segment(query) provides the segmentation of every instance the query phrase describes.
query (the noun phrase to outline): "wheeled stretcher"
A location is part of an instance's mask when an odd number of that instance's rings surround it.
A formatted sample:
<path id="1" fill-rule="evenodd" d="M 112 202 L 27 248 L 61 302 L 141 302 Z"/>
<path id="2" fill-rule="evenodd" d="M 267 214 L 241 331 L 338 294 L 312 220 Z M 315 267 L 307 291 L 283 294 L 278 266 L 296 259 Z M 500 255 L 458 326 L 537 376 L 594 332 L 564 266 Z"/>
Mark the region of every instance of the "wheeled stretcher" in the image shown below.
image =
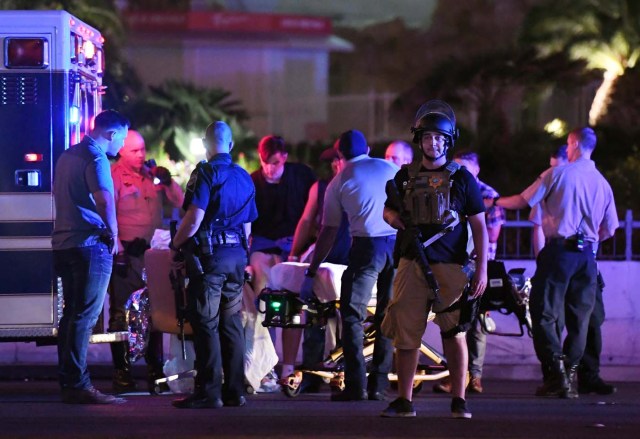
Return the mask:
<path id="1" fill-rule="evenodd" d="M 327 356 L 323 362 L 322 367 L 312 369 L 297 368 L 292 377 L 288 379 L 282 387 L 284 393 L 290 397 L 295 397 L 301 392 L 299 375 L 309 374 L 318 376 L 329 382 L 332 388 L 340 391 L 344 389 L 344 372 L 343 351 L 341 346 L 337 345 Z M 346 266 L 326 263 L 320 265 L 314 280 L 314 292 L 321 303 L 338 303 L 340 294 L 340 281 Z M 309 264 L 301 263 L 286 262 L 272 266 L 270 281 L 268 285 L 272 291 L 286 291 L 294 293 L 298 293 L 304 280 L 304 272 Z M 449 375 L 446 365 L 446 360 L 438 351 L 423 341 L 420 347 L 420 351 L 431 363 L 419 365 L 414 380 L 414 391 L 419 391 L 424 381 L 439 380 Z M 370 361 L 373 355 L 375 332 L 376 328 L 367 319 L 364 330 L 363 351 L 366 363 Z M 373 301 L 369 305 L 371 316 L 375 310 L 375 289 Z M 396 373 L 389 373 L 389 379 L 392 383 L 398 380 Z M 434 319 L 432 313 L 429 320 Z"/>

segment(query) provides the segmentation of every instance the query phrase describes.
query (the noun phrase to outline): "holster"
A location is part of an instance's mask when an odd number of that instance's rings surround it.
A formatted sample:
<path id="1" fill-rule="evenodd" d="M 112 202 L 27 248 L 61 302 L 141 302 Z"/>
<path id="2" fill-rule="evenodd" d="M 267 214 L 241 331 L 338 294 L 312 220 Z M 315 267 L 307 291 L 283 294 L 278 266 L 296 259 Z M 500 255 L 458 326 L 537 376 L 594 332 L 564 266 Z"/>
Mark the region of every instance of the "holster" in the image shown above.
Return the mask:
<path id="1" fill-rule="evenodd" d="M 441 332 L 442 338 L 451 338 L 460 333 L 469 331 L 475 323 L 480 311 L 480 302 L 479 298 L 470 298 L 469 293 L 470 289 L 468 286 L 459 300 L 448 308 L 442 311 L 442 313 L 447 312 L 455 311 L 456 309 L 460 309 L 460 316 L 458 325 L 450 330 Z"/>

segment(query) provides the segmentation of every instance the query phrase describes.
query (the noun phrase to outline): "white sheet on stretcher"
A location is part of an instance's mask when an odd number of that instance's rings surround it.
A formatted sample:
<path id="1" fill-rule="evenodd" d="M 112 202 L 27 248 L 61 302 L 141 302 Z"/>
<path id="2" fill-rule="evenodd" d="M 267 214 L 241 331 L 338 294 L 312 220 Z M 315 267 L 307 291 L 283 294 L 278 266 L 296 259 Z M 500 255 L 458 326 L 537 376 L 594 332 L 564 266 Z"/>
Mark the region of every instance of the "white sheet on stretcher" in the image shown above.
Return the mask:
<path id="1" fill-rule="evenodd" d="M 341 288 L 341 279 L 343 274 L 347 267 L 343 265 L 328 263 L 322 263 L 319 267 L 316 275 L 314 279 L 313 289 L 315 294 L 321 302 L 326 303 L 332 301 L 339 300 Z M 267 284 L 268 287 L 275 290 L 285 289 L 294 292 L 299 292 L 304 279 L 304 273 L 310 264 L 295 262 L 284 262 L 271 267 L 270 277 Z M 377 289 L 374 284 L 372 295 L 372 300 L 376 295 Z"/>

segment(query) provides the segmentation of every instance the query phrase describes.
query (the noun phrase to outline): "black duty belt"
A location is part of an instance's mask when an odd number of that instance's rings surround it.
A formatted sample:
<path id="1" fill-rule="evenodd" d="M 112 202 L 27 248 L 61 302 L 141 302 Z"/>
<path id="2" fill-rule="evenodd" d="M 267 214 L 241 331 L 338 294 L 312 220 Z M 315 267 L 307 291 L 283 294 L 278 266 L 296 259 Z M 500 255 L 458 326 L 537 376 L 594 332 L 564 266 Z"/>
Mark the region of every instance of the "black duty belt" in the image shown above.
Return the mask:
<path id="1" fill-rule="evenodd" d="M 576 236 L 566 238 L 560 237 L 550 238 L 546 238 L 545 245 L 560 247 L 572 251 L 591 251 L 593 242 L 588 241 L 584 241 L 581 247 L 578 248 Z"/>
<path id="2" fill-rule="evenodd" d="M 238 245 L 242 243 L 242 238 L 240 234 L 236 232 L 230 231 L 224 231 L 220 232 L 214 232 L 212 235 L 212 246 L 231 245 Z"/>

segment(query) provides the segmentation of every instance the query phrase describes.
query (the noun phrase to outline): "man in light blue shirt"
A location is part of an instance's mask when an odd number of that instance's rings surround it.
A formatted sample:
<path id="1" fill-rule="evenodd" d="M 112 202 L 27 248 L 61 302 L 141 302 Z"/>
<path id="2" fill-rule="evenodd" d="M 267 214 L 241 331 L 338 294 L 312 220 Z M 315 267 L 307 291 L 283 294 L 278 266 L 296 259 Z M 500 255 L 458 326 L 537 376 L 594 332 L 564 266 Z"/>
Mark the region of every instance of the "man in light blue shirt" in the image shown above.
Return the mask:
<path id="1" fill-rule="evenodd" d="M 388 384 L 388 374 L 391 370 L 393 350 L 390 339 L 384 337 L 379 329 L 386 308 L 391 297 L 394 274 L 393 255 L 396 231 L 383 220 L 383 212 L 386 199 L 385 186 L 387 181 L 393 178 L 399 169 L 395 164 L 384 160 L 369 157 L 369 148 L 363 134 L 355 129 L 342 134 L 336 144 L 337 151 L 346 161 L 343 170 L 334 177 L 326 191 L 324 204 L 322 225 L 317 241 L 314 256 L 306 273 L 307 278 L 302 288 L 301 297 L 306 298 L 311 296 L 312 279 L 333 245 L 344 211 L 348 217 L 352 242 L 347 268 L 342 277 L 340 307 L 343 330 L 342 338 L 345 360 L 345 391 L 331 396 L 334 401 L 382 400 Z M 377 285 L 376 309 L 373 323 L 377 328 L 372 361 L 368 381 L 363 353 L 363 323 L 367 315 L 367 305 L 371 298 L 373 285 Z"/>

